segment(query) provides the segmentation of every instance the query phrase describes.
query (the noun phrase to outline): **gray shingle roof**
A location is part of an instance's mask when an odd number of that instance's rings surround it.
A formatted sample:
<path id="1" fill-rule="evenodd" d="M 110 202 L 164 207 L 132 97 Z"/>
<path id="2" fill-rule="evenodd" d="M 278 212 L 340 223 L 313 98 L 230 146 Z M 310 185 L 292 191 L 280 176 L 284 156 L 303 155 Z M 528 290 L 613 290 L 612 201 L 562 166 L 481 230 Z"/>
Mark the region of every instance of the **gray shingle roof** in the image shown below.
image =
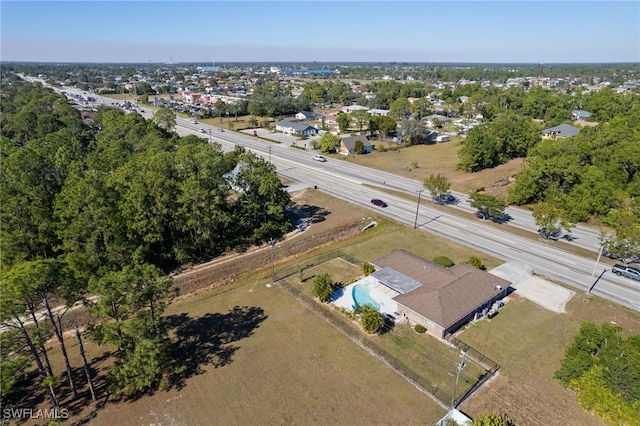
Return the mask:
<path id="1" fill-rule="evenodd" d="M 576 127 L 572 126 L 568 124 L 562 124 L 557 126 L 543 130 L 543 134 L 548 135 L 555 134 L 556 137 L 571 137 L 576 135 L 579 133 L 580 129 Z"/>
<path id="2" fill-rule="evenodd" d="M 370 142 L 369 142 L 367 137 L 363 135 L 355 135 L 357 136 L 342 137 L 341 139 L 345 146 L 350 150 L 354 150 L 356 141 L 360 141 L 362 142 L 364 147 L 372 146 Z"/>
<path id="3" fill-rule="evenodd" d="M 277 127 L 285 127 L 292 128 L 297 131 L 301 132 L 313 126 L 304 123 L 285 121 L 284 120 L 277 123 Z"/>
<path id="4" fill-rule="evenodd" d="M 399 274 L 395 277 L 406 276 L 411 280 L 408 287 L 413 287 L 412 282 L 417 282 L 422 284 L 403 294 L 396 296 L 394 300 L 446 329 L 455 324 L 467 315 L 480 307 L 496 295 L 496 286 L 506 289 L 512 283 L 508 281 L 485 272 L 465 263 L 458 264 L 450 268 L 443 267 L 402 249 L 394 251 L 371 262 L 376 267 L 393 269 Z"/>

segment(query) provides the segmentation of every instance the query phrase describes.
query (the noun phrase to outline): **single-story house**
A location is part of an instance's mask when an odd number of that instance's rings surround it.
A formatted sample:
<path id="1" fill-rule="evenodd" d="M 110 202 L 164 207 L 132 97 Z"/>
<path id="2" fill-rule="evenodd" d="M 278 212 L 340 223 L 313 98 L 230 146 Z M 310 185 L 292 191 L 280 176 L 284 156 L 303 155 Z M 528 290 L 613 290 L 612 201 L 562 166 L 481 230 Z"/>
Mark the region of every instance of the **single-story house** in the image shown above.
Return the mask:
<path id="1" fill-rule="evenodd" d="M 388 110 L 381 109 L 377 109 L 373 108 L 375 109 L 369 109 L 368 112 L 373 116 L 388 116 L 390 111 Z"/>
<path id="2" fill-rule="evenodd" d="M 572 120 L 577 121 L 585 121 L 590 117 L 591 113 L 588 112 L 583 110 L 574 110 L 572 113 Z"/>
<path id="3" fill-rule="evenodd" d="M 462 96 L 458 98 L 459 102 L 464 103 L 468 103 L 470 99 L 468 96 Z"/>
<path id="4" fill-rule="evenodd" d="M 318 129 L 312 126 L 303 123 L 284 121 L 285 120 L 276 123 L 276 130 L 284 133 L 304 136 L 317 135 L 318 133 Z"/>
<path id="5" fill-rule="evenodd" d="M 310 111 L 299 111 L 294 117 L 298 120 L 314 120 L 318 118 L 318 114 L 315 113 Z"/>
<path id="6" fill-rule="evenodd" d="M 487 313 L 495 302 L 505 297 L 511 282 L 474 267 L 466 263 L 462 263 L 446 268 L 402 249 L 398 249 L 371 262 L 376 269 L 367 279 L 372 281 L 373 290 L 383 293 L 397 304 L 397 313 L 412 322 L 424 326 L 429 333 L 443 340 L 448 334 L 452 334 L 471 321 Z"/>
<path id="7" fill-rule="evenodd" d="M 441 115 L 429 115 L 431 116 L 423 117 L 422 119 L 428 127 L 436 127 L 436 124 L 441 125 L 439 126 L 450 124 L 452 120 L 448 117 Z"/>
<path id="8" fill-rule="evenodd" d="M 340 110 L 345 113 L 349 113 L 360 110 L 368 111 L 370 109 L 369 108 L 364 106 L 358 105 L 351 105 L 340 108 L 342 109 Z"/>
<path id="9" fill-rule="evenodd" d="M 542 133 L 543 138 L 565 138 L 574 136 L 578 134 L 580 130 L 579 128 L 572 126 L 568 124 L 562 124 L 557 126 L 543 130 Z"/>
<path id="10" fill-rule="evenodd" d="M 355 150 L 356 142 L 358 141 L 362 142 L 363 146 L 363 154 L 369 153 L 373 151 L 374 147 L 369 141 L 365 135 L 355 135 L 357 136 L 341 137 L 338 148 L 338 153 L 345 155 L 353 155 L 356 153 Z"/>

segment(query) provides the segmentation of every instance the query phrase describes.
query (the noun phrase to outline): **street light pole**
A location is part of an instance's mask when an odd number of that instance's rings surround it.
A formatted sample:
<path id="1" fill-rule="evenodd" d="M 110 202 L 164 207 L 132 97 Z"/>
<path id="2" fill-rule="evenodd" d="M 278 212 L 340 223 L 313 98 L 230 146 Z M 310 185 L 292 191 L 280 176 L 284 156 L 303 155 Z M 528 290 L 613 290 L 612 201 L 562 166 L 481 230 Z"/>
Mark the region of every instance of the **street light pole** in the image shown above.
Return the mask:
<path id="1" fill-rule="evenodd" d="M 594 266 L 590 280 L 588 284 L 587 291 L 587 293 L 591 293 L 591 291 L 593 284 L 593 280 L 597 266 L 601 257 L 604 248 L 604 244 L 602 244 L 600 248 L 598 257 Z"/>
<path id="2" fill-rule="evenodd" d="M 268 146 L 268 162 L 271 163 L 271 146 Z"/>
<path id="3" fill-rule="evenodd" d="M 213 142 L 212 141 L 211 127 L 210 129 L 209 127 L 209 143 Z"/>
<path id="4" fill-rule="evenodd" d="M 425 189 L 420 189 L 418 192 L 418 200 L 417 205 L 415 218 L 414 225 L 414 229 L 417 228 L 417 224 L 419 209 L 420 204 L 421 194 L 424 190 Z"/>

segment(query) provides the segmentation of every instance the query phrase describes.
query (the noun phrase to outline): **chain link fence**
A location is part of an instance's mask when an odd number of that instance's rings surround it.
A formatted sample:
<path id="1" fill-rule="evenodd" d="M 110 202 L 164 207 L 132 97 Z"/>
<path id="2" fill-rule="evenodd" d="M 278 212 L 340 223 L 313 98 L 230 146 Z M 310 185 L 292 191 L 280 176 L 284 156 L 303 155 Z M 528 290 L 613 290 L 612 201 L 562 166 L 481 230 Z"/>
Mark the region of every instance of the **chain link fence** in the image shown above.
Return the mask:
<path id="1" fill-rule="evenodd" d="M 316 302 L 313 298 L 305 294 L 299 289 L 281 280 L 275 282 L 280 288 L 294 297 L 302 303 L 308 308 L 327 321 L 358 344 L 384 361 L 399 374 L 421 389 L 442 406 L 447 408 L 451 406 L 452 396 L 438 387 L 422 375 L 408 366 L 396 357 L 375 343 L 370 340 L 357 328 L 329 308 Z M 332 258 L 339 257 L 339 252 L 336 252 Z M 296 269 L 293 273 L 298 273 Z"/>

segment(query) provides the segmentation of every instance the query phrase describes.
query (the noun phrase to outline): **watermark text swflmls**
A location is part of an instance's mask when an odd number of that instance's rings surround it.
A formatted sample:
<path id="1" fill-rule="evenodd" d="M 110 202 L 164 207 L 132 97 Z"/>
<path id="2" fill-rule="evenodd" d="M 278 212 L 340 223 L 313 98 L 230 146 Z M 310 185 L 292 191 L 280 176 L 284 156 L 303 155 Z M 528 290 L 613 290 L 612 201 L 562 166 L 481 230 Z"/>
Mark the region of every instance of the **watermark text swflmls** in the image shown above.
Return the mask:
<path id="1" fill-rule="evenodd" d="M 44 409 L 22 408 L 6 408 L 2 410 L 2 419 L 67 419 L 69 416 L 68 409 L 64 408 L 60 409 Z"/>

